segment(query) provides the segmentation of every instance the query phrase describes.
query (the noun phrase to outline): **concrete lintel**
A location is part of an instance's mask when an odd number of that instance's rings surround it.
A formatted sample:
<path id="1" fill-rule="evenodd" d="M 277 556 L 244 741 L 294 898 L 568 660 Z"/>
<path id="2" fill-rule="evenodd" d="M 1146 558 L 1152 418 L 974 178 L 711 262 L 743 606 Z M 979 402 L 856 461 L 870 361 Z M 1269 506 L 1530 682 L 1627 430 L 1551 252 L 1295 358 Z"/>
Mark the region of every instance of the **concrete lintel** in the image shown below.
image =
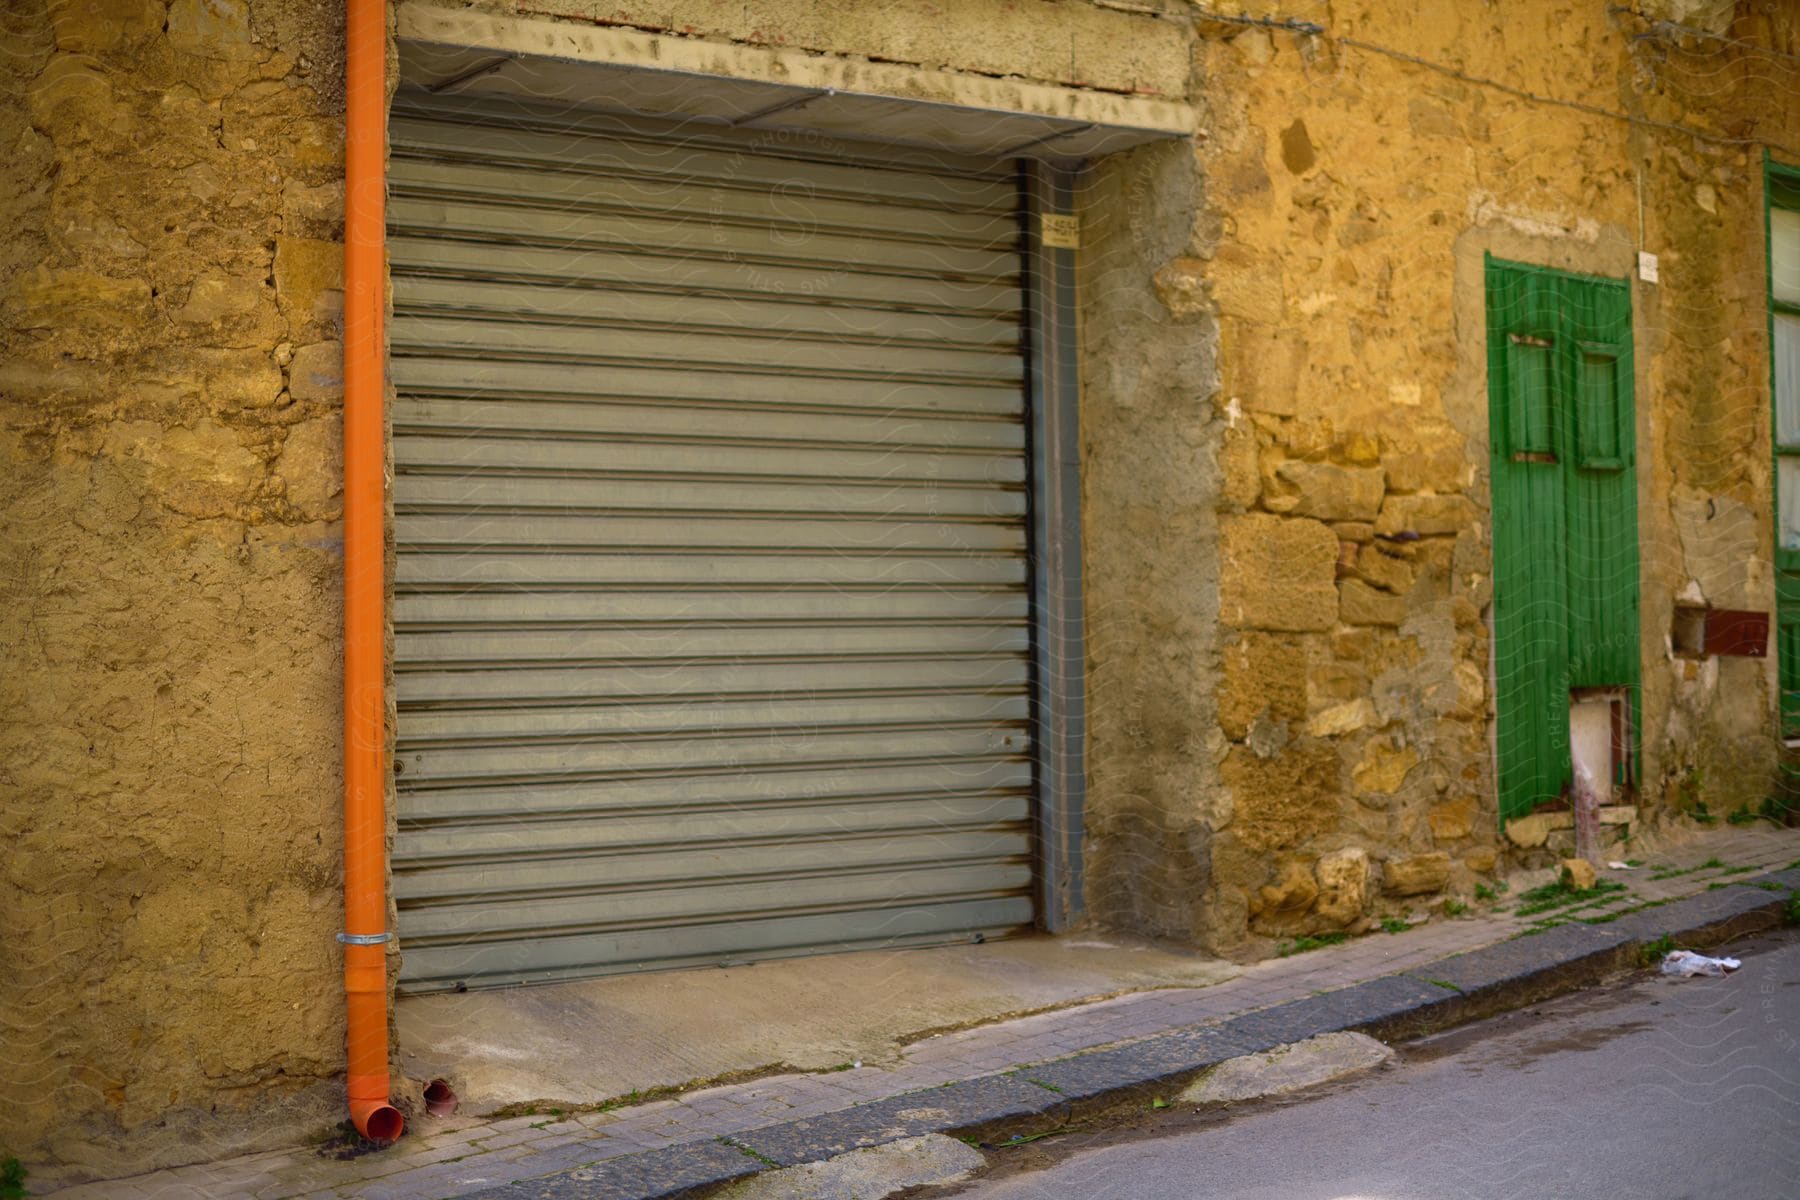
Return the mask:
<path id="1" fill-rule="evenodd" d="M 458 92 L 520 93 L 520 79 L 508 80 L 510 62 L 571 64 L 618 76 L 651 72 L 723 80 L 793 96 L 827 95 L 841 106 L 856 104 L 878 114 L 894 103 L 966 111 L 973 117 L 1024 119 L 1040 122 L 1061 153 L 1108 153 L 1142 141 L 1199 135 L 1196 110 L 1190 105 L 1165 99 L 1088 90 L 787 49 L 702 40 L 550 19 L 504 16 L 441 7 L 418 0 L 402 0 L 396 23 L 404 62 L 408 47 L 489 56 L 487 60 L 442 58 L 444 77 Z M 780 117 L 782 126 L 807 126 L 814 104 L 803 104 Z M 736 121 L 740 114 L 697 111 L 690 103 L 678 116 L 713 116 Z M 468 75 L 466 80 L 451 78 L 452 71 Z"/>

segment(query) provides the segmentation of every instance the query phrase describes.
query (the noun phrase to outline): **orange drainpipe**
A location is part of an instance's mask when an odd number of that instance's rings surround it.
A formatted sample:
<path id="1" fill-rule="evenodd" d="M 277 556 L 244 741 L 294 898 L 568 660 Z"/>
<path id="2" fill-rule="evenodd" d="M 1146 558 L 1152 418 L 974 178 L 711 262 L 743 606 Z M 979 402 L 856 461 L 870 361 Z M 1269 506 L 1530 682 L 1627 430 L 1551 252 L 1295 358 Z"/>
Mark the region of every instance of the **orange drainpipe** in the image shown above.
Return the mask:
<path id="1" fill-rule="evenodd" d="M 384 692 L 384 268 L 386 0 L 347 0 L 344 351 L 344 831 L 345 931 L 338 936 L 344 944 L 347 1015 L 347 1086 L 350 1114 L 359 1133 L 380 1144 L 398 1139 L 405 1125 L 401 1114 L 390 1102 L 386 960 L 387 941 Z"/>

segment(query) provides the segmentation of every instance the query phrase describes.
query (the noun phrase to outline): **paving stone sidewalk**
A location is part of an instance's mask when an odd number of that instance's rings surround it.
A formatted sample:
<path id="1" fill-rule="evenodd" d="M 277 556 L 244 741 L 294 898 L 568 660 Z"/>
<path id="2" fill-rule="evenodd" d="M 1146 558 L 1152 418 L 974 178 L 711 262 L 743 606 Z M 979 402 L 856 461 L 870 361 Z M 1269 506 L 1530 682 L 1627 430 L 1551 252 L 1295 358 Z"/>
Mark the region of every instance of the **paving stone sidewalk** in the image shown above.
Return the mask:
<path id="1" fill-rule="evenodd" d="M 402 1142 L 389 1150 L 339 1162 L 302 1147 L 50 1191 L 59 1200 L 228 1197 L 256 1200 L 431 1200 L 491 1193 L 492 1197 L 665 1195 L 761 1170 L 768 1162 L 809 1162 L 836 1144 L 845 1149 L 920 1132 L 972 1126 L 956 1113 L 1026 1117 L 1104 1090 L 1106 1079 L 1225 1057 L 1319 1032 L 1440 1005 L 1459 988 L 1471 995 L 1531 948 L 1575 962 L 1654 935 L 1661 909 L 1650 907 L 1606 925 L 1573 924 L 1514 944 L 1522 950 L 1441 962 L 1462 953 L 1505 943 L 1551 914 L 1487 913 L 1429 923 L 1392 935 L 1379 932 L 1339 945 L 1255 964 L 1233 979 L 1206 988 L 1150 991 L 927 1038 L 908 1047 L 894 1066 L 782 1076 L 687 1092 L 675 1098 L 599 1111 L 494 1120 L 418 1117 Z M 1620 909 L 1723 889 L 1711 909 L 1690 900 L 1684 920 L 1704 920 L 1714 908 L 1725 917 L 1771 903 L 1770 889 L 1800 886 L 1800 874 L 1788 871 L 1757 891 L 1755 873 L 1786 867 L 1800 852 L 1800 831 L 1728 830 L 1653 859 L 1671 870 L 1603 873 L 1630 886 L 1629 895 L 1612 902 Z M 1607 915 L 1605 904 L 1577 915 Z"/>

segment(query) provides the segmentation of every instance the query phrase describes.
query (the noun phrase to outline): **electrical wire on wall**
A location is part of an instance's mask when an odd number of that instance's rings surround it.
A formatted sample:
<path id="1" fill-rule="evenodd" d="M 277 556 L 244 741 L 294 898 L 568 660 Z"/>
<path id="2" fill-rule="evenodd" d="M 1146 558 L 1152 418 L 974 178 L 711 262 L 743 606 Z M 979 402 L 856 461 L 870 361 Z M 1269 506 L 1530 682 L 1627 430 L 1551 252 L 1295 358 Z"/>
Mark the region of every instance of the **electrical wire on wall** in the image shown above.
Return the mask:
<path id="1" fill-rule="evenodd" d="M 1674 133 L 1720 146 L 1765 147 L 1785 155 L 1800 158 L 1800 149 L 1755 137 L 1742 137 L 1623 112 L 1587 102 L 1546 95 L 1496 79 L 1471 74 L 1454 66 L 1368 41 L 1330 34 L 1323 25 L 1295 18 L 1248 17 L 1203 12 L 1190 18 L 1196 27 L 1213 24 L 1281 31 L 1412 64 L 1472 85 L 1490 88 L 1532 103 L 1550 105 L 1643 127 Z M 1672 22 L 1651 22 L 1659 32 L 1635 35 L 1640 40 L 1661 36 L 1701 36 L 1763 53 L 1776 58 L 1800 61 L 1800 57 Z M 1614 6 L 1609 12 L 1650 20 L 1634 10 Z"/>

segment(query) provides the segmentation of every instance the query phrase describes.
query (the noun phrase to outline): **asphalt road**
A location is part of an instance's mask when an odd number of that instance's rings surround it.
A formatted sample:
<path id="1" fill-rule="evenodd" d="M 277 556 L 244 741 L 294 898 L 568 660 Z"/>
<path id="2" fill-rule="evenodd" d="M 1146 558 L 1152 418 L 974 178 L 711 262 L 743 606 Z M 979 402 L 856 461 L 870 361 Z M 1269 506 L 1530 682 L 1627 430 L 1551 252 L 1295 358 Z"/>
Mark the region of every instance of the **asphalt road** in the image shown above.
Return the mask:
<path id="1" fill-rule="evenodd" d="M 970 1200 L 1040 1200 L 1046 1198 L 1168 1200 L 1560 1200 L 1685 1200 L 1793 1200 L 1800 1195 L 1800 939 L 1783 936 L 1726 951 L 1744 957 L 1744 968 L 1729 978 L 1676 981 L 1648 973 L 1410 1045 L 1389 1068 L 1297 1102 L 1252 1108 L 1206 1126 L 1190 1113 L 1154 1114 L 1137 1133 L 1086 1134 L 999 1152 L 998 1172 L 957 1194 Z"/>

